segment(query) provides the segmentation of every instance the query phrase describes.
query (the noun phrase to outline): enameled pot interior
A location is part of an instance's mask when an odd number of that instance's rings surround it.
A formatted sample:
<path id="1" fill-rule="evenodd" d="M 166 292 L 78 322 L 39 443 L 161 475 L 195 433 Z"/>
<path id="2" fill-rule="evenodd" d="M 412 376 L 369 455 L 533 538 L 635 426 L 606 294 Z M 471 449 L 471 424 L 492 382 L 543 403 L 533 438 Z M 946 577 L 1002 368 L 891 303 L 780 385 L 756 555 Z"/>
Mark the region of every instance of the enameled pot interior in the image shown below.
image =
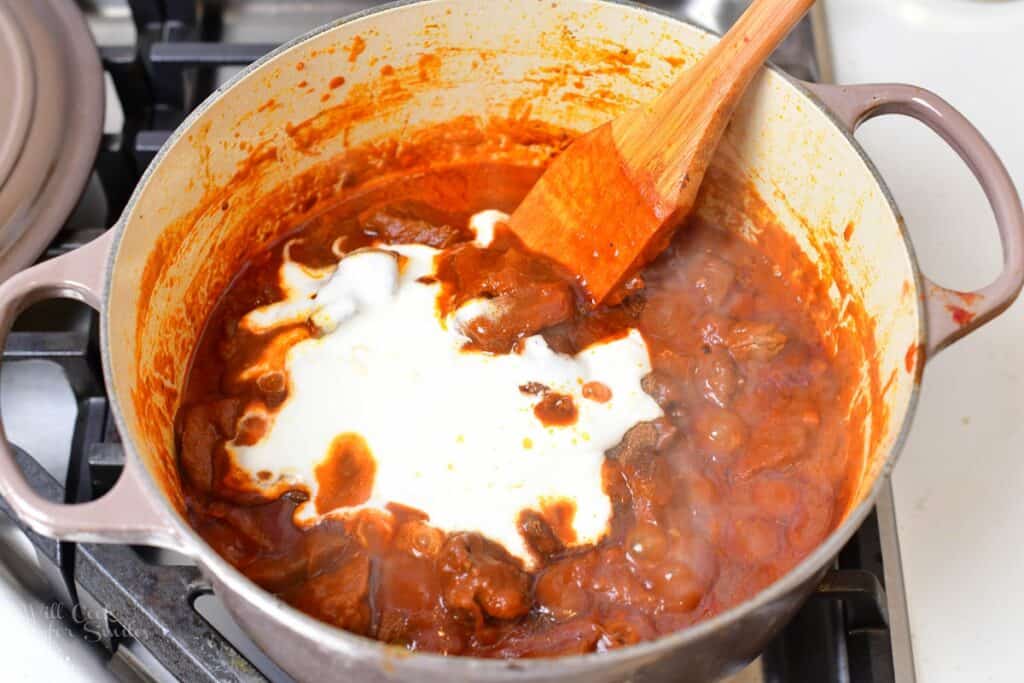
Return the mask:
<path id="1" fill-rule="evenodd" d="M 305 172 L 322 187 L 341 186 L 337 161 L 348 147 L 375 140 L 398 139 L 407 131 L 462 116 L 532 118 L 577 130 L 591 129 L 628 107 L 651 98 L 714 42 L 713 36 L 666 16 L 631 6 L 588 0 L 553 3 L 522 3 L 515 0 L 432 0 L 373 13 L 319 32 L 259 62 L 194 113 L 157 158 L 128 207 L 111 266 L 104 329 L 104 351 L 115 407 L 126 442 L 179 512 L 182 502 L 173 445 L 173 421 L 191 350 L 214 301 L 248 254 L 281 233 L 301 210 L 307 189 L 290 180 Z M 875 175 L 850 140 L 799 86 L 768 70 L 758 77 L 728 130 L 717 162 L 741 173 L 827 281 L 830 305 L 840 312 L 838 326 L 869 338 L 872 355 L 862 369 L 863 384 L 851 408 L 850 430 L 862 430 L 865 464 L 854 503 L 868 498 L 900 434 L 919 377 L 920 316 L 914 268 L 897 217 Z M 758 225 L 738 207 L 732 227 L 757 239 Z M 259 225 L 246 219 L 259 202 L 275 207 Z M 848 335 L 825 329 L 826 343 L 838 343 Z"/>

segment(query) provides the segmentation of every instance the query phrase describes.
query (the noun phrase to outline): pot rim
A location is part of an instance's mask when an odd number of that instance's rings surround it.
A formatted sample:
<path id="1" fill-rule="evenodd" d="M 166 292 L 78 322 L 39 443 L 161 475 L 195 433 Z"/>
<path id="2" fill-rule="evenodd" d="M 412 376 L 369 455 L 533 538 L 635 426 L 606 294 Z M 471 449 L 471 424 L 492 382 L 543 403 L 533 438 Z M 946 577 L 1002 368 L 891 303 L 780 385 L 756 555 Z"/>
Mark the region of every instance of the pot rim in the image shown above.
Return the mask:
<path id="1" fill-rule="evenodd" d="M 903 421 L 867 496 L 848 512 L 844 520 L 809 554 L 778 579 L 748 599 L 711 618 L 655 639 L 606 652 L 564 656 L 507 660 L 409 651 L 365 636 L 355 634 L 309 616 L 255 584 L 213 550 L 179 514 L 166 514 L 181 551 L 188 555 L 221 584 L 244 597 L 249 603 L 315 642 L 333 641 L 349 653 L 362 649 L 362 656 L 376 656 L 396 662 L 415 659 L 418 664 L 448 669 L 452 675 L 499 674 L 503 672 L 516 677 L 549 672 L 552 665 L 584 671 L 599 665 L 611 666 L 658 655 L 662 651 L 697 641 L 784 597 L 826 567 L 868 516 L 904 447 L 917 408 L 924 362 L 918 364 Z M 110 317 L 108 313 L 114 268 L 124 232 L 138 199 L 169 151 L 208 109 L 235 85 L 266 64 L 310 39 L 357 20 L 419 4 L 444 4 L 448 0 L 397 0 L 338 18 L 284 43 L 239 71 L 196 107 L 173 132 L 142 175 L 117 222 L 104 270 L 100 344 L 103 375 L 115 424 L 131 457 L 139 458 L 134 435 L 124 420 L 111 372 Z M 825 115 L 835 131 L 843 135 L 868 169 L 896 221 L 913 274 L 915 292 L 923 292 L 924 280 L 903 216 L 877 168 L 842 121 L 800 80 L 795 78 L 768 61 L 764 67 L 780 77 Z M 672 20 L 719 39 L 719 34 L 670 12 L 628 0 L 573 0 L 587 4 L 610 4 Z M 927 347 L 927 310 L 920 295 L 914 297 L 918 322 L 918 343 Z M 140 477 L 149 496 L 157 496 L 166 507 L 166 497 L 146 468 L 146 476 Z"/>

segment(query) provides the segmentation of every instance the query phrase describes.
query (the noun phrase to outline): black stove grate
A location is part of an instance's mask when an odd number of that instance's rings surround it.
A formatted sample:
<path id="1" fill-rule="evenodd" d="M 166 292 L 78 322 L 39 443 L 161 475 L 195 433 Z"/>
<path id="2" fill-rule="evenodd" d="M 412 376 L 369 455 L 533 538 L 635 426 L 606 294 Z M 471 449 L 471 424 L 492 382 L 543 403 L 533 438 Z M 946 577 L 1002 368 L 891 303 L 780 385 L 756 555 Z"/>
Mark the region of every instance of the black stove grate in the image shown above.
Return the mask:
<path id="1" fill-rule="evenodd" d="M 192 681 L 261 681 L 268 679 L 194 609 L 195 600 L 212 591 L 195 567 L 152 564 L 145 549 L 55 542 L 22 527 L 34 546 L 54 591 L 69 614 L 103 614 L 98 624 L 89 620 L 101 644 L 114 654 L 130 639 L 137 639 L 176 679 Z M 246 65 L 276 47 L 271 44 L 222 43 L 222 3 L 187 0 L 128 0 L 139 38 L 133 47 L 100 46 L 103 64 L 113 81 L 125 117 L 121 132 L 106 135 L 95 167 L 107 199 L 109 223 L 118 218 L 143 171 L 175 127 L 201 101 L 215 89 L 216 68 Z M 812 682 L 888 683 L 895 680 L 878 521 L 874 512 L 837 559 L 835 567 L 796 618 L 769 647 L 762 658 L 763 676 L 770 683 Z M 53 361 L 65 369 L 79 405 L 67 481 L 62 486 L 26 453 L 19 452 L 20 464 L 37 490 L 51 499 L 74 503 L 99 497 L 114 484 L 123 464 L 123 451 L 108 412 L 99 363 L 97 315 L 77 308 L 67 327 L 56 329 L 22 320 L 3 351 L 3 362 L 31 359 Z M 71 230 L 61 233 L 45 256 L 51 257 L 86 243 L 101 231 Z M 0 509 L 14 517 L 4 501 L 0 499 Z"/>

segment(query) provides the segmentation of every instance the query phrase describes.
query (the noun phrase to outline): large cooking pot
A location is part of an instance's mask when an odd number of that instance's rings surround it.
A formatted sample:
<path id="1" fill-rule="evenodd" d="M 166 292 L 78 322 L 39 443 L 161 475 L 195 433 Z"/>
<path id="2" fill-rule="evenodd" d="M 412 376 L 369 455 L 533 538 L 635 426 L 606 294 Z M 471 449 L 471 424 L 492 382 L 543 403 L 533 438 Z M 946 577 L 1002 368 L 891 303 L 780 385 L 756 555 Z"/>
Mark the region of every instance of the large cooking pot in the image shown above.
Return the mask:
<path id="1" fill-rule="evenodd" d="M 68 507 L 46 501 L 32 491 L 15 465 L 7 439 L 0 440 L 0 491 L 25 522 L 43 534 L 74 541 L 143 544 L 172 548 L 194 558 L 238 622 L 279 665 L 299 680 L 619 680 L 637 672 L 653 677 L 670 672 L 674 681 L 711 679 L 753 659 L 800 605 L 822 576 L 829 562 L 869 512 L 906 436 L 926 358 L 1000 313 L 1016 297 L 1024 280 L 1024 216 L 1011 178 L 980 134 L 942 99 L 914 87 L 894 85 L 843 87 L 804 84 L 768 68 L 757 78 L 724 139 L 733 160 L 811 261 L 839 282 L 829 293 L 838 309 L 858 299 L 868 316 L 840 318 L 870 338 L 877 352 L 865 366 L 861 411 L 865 466 L 846 518 L 821 546 L 785 576 L 747 602 L 687 630 L 610 653 L 542 660 L 502 661 L 414 654 L 336 629 L 299 612 L 249 581 L 207 546 L 185 521 L 173 446 L 173 414 L 199 326 L 248 248 L 257 247 L 282 228 L 303 188 L 271 193 L 301 172 L 340 184 L 333 161 L 348 147 L 462 115 L 525 115 L 578 130 L 594 127 L 631 104 L 649 99 L 717 40 L 704 30 L 643 7 L 599 1 L 432 0 L 389 6 L 350 17 L 295 40 L 246 69 L 195 111 L 163 147 L 114 228 L 88 246 L 20 273 L 0 286 L 0 333 L 5 335 L 20 310 L 44 297 L 81 299 L 102 312 L 102 361 L 112 410 L 126 449 L 126 467 L 114 490 L 95 502 Z M 939 133 L 971 167 L 993 206 L 1003 243 L 1005 269 L 993 284 L 970 294 L 945 289 L 921 275 L 898 210 L 880 178 L 850 134 L 863 120 L 884 112 L 912 115 Z M 254 226 L 244 218 L 261 201 L 264 222 Z M 386 65 L 395 69 L 390 81 L 380 75 Z"/>

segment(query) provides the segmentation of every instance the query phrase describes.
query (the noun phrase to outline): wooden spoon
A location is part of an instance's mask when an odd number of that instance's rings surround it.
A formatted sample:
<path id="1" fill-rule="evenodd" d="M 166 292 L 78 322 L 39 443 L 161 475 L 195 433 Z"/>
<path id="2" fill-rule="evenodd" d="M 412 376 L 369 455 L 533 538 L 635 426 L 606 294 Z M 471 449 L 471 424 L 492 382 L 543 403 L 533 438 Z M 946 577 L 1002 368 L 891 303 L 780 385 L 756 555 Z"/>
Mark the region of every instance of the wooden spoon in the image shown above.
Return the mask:
<path id="1" fill-rule="evenodd" d="M 556 158 L 511 217 L 510 226 L 528 248 L 554 259 L 573 272 L 594 307 L 667 246 L 675 229 L 691 213 L 702 179 L 726 126 L 753 76 L 772 52 L 808 10 L 815 0 L 755 0 L 721 41 L 658 98 L 578 138 Z"/>

